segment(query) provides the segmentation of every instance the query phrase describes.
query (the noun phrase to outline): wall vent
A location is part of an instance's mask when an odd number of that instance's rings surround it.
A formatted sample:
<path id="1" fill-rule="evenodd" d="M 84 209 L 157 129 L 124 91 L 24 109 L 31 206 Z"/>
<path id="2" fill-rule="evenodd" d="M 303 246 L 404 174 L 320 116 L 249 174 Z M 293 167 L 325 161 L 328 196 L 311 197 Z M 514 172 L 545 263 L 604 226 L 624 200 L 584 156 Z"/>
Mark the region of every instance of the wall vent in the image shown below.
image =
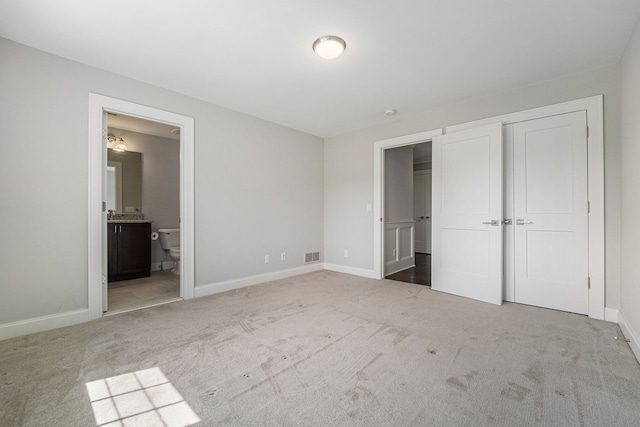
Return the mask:
<path id="1" fill-rule="evenodd" d="M 314 252 L 310 253 L 306 253 L 305 256 L 305 263 L 317 262 L 321 259 L 320 258 L 319 252 Z"/>

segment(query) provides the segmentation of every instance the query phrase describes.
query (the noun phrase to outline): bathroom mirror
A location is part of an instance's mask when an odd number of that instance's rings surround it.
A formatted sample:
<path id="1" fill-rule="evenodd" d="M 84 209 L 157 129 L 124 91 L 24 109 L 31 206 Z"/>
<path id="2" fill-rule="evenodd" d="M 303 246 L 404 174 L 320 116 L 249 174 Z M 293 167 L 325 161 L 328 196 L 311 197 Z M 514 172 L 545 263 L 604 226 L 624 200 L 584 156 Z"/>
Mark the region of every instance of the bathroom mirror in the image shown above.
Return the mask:
<path id="1" fill-rule="evenodd" d="M 127 151 L 120 153 L 108 148 L 107 197 L 108 209 L 116 210 L 118 213 L 141 212 L 142 174 L 142 154 L 138 152 Z"/>

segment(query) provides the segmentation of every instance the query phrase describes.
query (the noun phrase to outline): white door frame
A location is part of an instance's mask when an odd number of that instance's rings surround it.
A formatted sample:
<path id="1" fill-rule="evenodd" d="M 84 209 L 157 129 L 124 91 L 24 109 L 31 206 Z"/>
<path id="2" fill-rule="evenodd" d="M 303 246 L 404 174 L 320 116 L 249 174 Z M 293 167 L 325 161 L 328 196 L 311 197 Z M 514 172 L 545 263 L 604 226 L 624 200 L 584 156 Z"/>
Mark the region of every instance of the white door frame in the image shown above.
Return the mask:
<path id="1" fill-rule="evenodd" d="M 374 144 L 374 241 L 374 278 L 380 279 L 384 278 L 384 255 L 383 251 L 384 245 L 384 234 L 383 230 L 384 224 L 383 204 L 384 198 L 384 150 L 394 148 L 406 146 L 431 141 L 433 137 L 444 134 L 442 128 L 428 131 L 377 141 Z"/>
<path id="2" fill-rule="evenodd" d="M 601 320 L 605 320 L 605 255 L 604 146 L 603 95 L 590 97 L 504 115 L 446 127 L 448 133 L 484 125 L 500 121 L 503 125 L 582 110 L 587 110 L 587 124 L 589 128 L 588 143 L 588 193 L 590 205 L 589 226 L 589 275 L 590 279 L 589 300 L 589 317 Z M 382 279 L 382 217 L 383 183 L 384 161 L 383 150 L 422 142 L 442 133 L 442 129 L 378 141 L 374 142 L 374 278 Z"/>
<path id="3" fill-rule="evenodd" d="M 102 283 L 107 280 L 107 272 L 103 270 L 103 261 L 107 256 L 101 227 L 106 220 L 106 212 L 103 212 L 103 178 L 106 165 L 106 125 L 103 121 L 106 112 L 120 114 L 171 125 L 180 129 L 180 202 L 181 254 L 180 294 L 183 299 L 194 298 L 195 270 L 194 255 L 194 119 L 189 117 L 101 95 L 90 93 L 89 100 L 88 171 L 89 175 L 88 214 L 88 307 L 90 320 L 102 317 L 103 313 Z"/>

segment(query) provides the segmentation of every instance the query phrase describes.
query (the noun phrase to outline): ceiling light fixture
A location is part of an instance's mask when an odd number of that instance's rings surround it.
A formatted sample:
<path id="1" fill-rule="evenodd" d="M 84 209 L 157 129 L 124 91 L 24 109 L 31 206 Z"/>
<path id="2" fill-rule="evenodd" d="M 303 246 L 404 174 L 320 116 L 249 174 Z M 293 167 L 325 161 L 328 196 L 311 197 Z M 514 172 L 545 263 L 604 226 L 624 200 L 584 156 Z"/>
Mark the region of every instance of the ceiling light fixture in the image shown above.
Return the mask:
<path id="1" fill-rule="evenodd" d="M 108 142 L 110 143 L 114 143 L 116 144 L 113 148 L 114 151 L 122 153 L 123 152 L 127 151 L 127 148 L 122 137 L 116 137 L 112 134 L 109 134 L 107 138 Z"/>
<path id="2" fill-rule="evenodd" d="M 321 58 L 329 60 L 334 59 L 341 55 L 346 48 L 346 42 L 341 38 L 337 36 L 330 35 L 326 35 L 317 39 L 313 44 L 313 49 Z"/>
<path id="3" fill-rule="evenodd" d="M 397 110 L 392 108 L 389 108 L 384 111 L 385 116 L 386 115 L 392 115 L 396 114 Z"/>

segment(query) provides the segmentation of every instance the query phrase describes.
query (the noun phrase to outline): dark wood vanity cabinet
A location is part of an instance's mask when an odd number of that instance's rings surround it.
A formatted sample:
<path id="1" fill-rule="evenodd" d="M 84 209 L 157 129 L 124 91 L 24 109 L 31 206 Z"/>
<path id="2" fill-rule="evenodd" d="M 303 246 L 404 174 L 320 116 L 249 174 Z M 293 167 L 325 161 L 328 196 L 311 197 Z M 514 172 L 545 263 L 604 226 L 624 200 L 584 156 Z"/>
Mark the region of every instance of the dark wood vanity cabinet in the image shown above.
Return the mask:
<path id="1" fill-rule="evenodd" d="M 108 238 L 108 281 L 112 282 L 150 276 L 151 264 L 151 223 L 111 222 L 107 224 Z"/>

